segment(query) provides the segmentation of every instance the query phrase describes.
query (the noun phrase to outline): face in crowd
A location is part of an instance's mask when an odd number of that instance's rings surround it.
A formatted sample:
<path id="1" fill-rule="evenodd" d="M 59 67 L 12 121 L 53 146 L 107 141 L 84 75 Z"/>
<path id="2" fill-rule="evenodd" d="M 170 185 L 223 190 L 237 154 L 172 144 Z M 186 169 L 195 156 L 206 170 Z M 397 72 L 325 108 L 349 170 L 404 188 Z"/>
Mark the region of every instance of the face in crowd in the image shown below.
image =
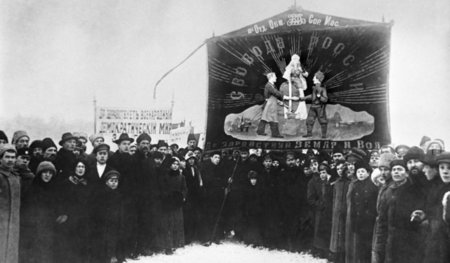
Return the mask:
<path id="1" fill-rule="evenodd" d="M 295 157 L 293 155 L 289 154 L 286 157 L 286 166 L 291 168 L 294 167 L 295 167 Z"/>
<path id="2" fill-rule="evenodd" d="M 118 187 L 119 181 L 118 177 L 114 176 L 113 176 L 109 178 L 108 179 L 106 182 L 107 187 L 108 187 L 113 190 L 116 190 Z"/>
<path id="3" fill-rule="evenodd" d="M 17 166 L 28 167 L 28 166 L 30 162 L 30 156 L 26 155 L 20 155 L 18 156 L 17 157 L 16 164 Z"/>
<path id="4" fill-rule="evenodd" d="M 424 164 L 423 166 L 423 170 L 422 170 L 424 174 L 428 181 L 430 181 L 434 179 L 438 174 L 438 168 L 428 164 Z"/>
<path id="5" fill-rule="evenodd" d="M 276 168 L 280 166 L 280 164 L 279 160 L 274 160 L 273 159 L 272 166 Z"/>
<path id="6" fill-rule="evenodd" d="M 392 167 L 391 172 L 392 180 L 397 183 L 405 181 L 407 179 L 407 175 L 406 170 L 403 166 L 399 165 L 394 165 L 396 166 Z"/>
<path id="7" fill-rule="evenodd" d="M 128 153 L 130 148 L 130 141 L 126 140 L 119 142 L 118 148 L 119 152 L 124 153 Z"/>
<path id="8" fill-rule="evenodd" d="M 159 152 L 165 155 L 168 155 L 168 147 L 166 146 L 160 146 L 158 149 Z"/>
<path id="9" fill-rule="evenodd" d="M 50 182 L 54 175 L 53 171 L 49 170 L 45 170 L 41 172 L 41 177 L 42 181 L 46 183 Z"/>
<path id="10" fill-rule="evenodd" d="M 73 152 L 75 148 L 76 144 L 76 139 L 69 139 L 64 142 L 62 146 L 65 150 Z"/>
<path id="11" fill-rule="evenodd" d="M 129 147 L 129 153 L 130 155 L 134 155 L 136 153 L 137 147 L 136 145 L 133 145 Z"/>
<path id="12" fill-rule="evenodd" d="M 347 175 L 347 168 L 346 164 L 342 163 L 340 163 L 336 166 L 336 170 L 339 177 L 346 177 Z"/>
<path id="13" fill-rule="evenodd" d="M 75 168 L 75 174 L 80 177 L 84 175 L 86 171 L 86 167 L 84 163 L 82 162 L 78 162 Z"/>
<path id="14" fill-rule="evenodd" d="M 192 149 L 196 147 L 196 140 L 189 140 L 187 144 L 189 149 Z"/>
<path id="15" fill-rule="evenodd" d="M 57 151 L 56 147 L 50 147 L 48 148 L 44 151 L 43 158 L 47 160 L 51 161 L 55 160 Z"/>
<path id="16" fill-rule="evenodd" d="M 143 140 L 139 142 L 138 147 L 139 151 L 145 154 L 147 154 L 150 150 L 150 141 L 148 140 Z"/>
<path id="17" fill-rule="evenodd" d="M 43 149 L 39 147 L 35 147 L 37 148 L 33 148 L 32 155 L 33 157 L 38 158 L 42 156 L 43 156 Z"/>
<path id="18" fill-rule="evenodd" d="M 325 180 L 327 180 L 328 176 L 329 176 L 327 171 L 325 167 L 321 167 L 319 170 L 320 179 L 324 181 Z"/>
<path id="19" fill-rule="evenodd" d="M 26 136 L 22 136 L 24 137 L 19 138 L 15 144 L 16 148 L 17 149 L 28 148 L 29 142 L 29 138 Z"/>
<path id="20" fill-rule="evenodd" d="M 263 162 L 263 165 L 265 169 L 269 169 L 271 168 L 273 163 L 272 159 L 268 158 L 265 158 Z"/>
<path id="21" fill-rule="evenodd" d="M 391 172 L 390 168 L 384 166 L 380 166 L 379 168 L 381 175 L 381 176 L 384 180 L 384 181 L 392 179 L 391 178 Z"/>
<path id="22" fill-rule="evenodd" d="M 104 138 L 100 137 L 98 138 L 96 138 L 93 142 L 93 144 L 92 142 L 94 148 L 103 143 L 104 143 Z"/>
<path id="23" fill-rule="evenodd" d="M 163 159 L 158 157 L 159 158 L 154 158 L 154 162 L 156 167 L 161 167 L 162 163 L 163 163 Z"/>
<path id="24" fill-rule="evenodd" d="M 170 169 L 174 171 L 175 171 L 179 170 L 180 166 L 180 162 L 176 161 L 175 161 L 171 164 Z"/>
<path id="25" fill-rule="evenodd" d="M 337 153 L 333 153 L 332 157 L 333 159 L 333 163 L 336 163 L 340 160 L 344 160 L 345 162 L 345 159 L 343 153 L 335 152 Z"/>
<path id="26" fill-rule="evenodd" d="M 0 165 L 1 163 L 1 166 L 11 169 L 14 167 L 16 160 L 16 153 L 13 151 L 5 151 L 3 155 L 0 160 L 1 160 Z"/>
<path id="27" fill-rule="evenodd" d="M 310 168 L 312 173 L 318 173 L 319 164 L 318 164 L 317 160 L 313 159 L 314 160 L 311 160 L 310 164 Z"/>
<path id="28" fill-rule="evenodd" d="M 368 178 L 369 176 L 369 175 L 368 171 L 364 168 L 359 168 L 356 172 L 357 179 L 360 181 L 362 181 Z"/>
<path id="29" fill-rule="evenodd" d="M 241 151 L 240 154 L 241 161 L 243 161 L 243 162 L 247 160 L 249 156 L 249 153 L 246 151 Z"/>
<path id="30" fill-rule="evenodd" d="M 450 183 L 450 163 L 440 163 L 439 166 L 439 173 L 442 181 L 446 184 Z"/>
<path id="31" fill-rule="evenodd" d="M 215 155 L 211 156 L 211 158 L 210 158 L 212 163 L 215 165 L 219 165 L 220 161 L 220 157 L 221 158 L 219 154 L 213 154 Z"/>
<path id="32" fill-rule="evenodd" d="M 104 163 L 105 165 L 108 159 L 108 152 L 105 148 L 104 150 L 101 150 L 96 153 L 96 159 L 98 163 L 103 165 Z"/>
<path id="33" fill-rule="evenodd" d="M 379 151 L 375 151 L 371 153 L 369 164 L 372 168 L 378 167 L 380 156 L 378 152 Z"/>
<path id="34" fill-rule="evenodd" d="M 423 169 L 424 164 L 419 160 L 417 159 L 411 159 L 407 161 L 407 168 L 409 172 L 413 175 L 416 175 L 420 173 Z"/>

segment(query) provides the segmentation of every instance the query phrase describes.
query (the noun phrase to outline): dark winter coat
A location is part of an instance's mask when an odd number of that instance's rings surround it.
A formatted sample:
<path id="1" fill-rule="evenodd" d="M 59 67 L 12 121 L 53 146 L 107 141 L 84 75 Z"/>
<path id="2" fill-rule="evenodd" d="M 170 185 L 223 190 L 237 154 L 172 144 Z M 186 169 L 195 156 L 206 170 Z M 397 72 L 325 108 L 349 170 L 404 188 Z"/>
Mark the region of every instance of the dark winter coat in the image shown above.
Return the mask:
<path id="1" fill-rule="evenodd" d="M 89 225 L 90 233 L 90 253 L 91 262 L 102 263 L 110 262 L 111 257 L 120 257 L 119 244 L 119 240 L 123 234 L 123 205 L 121 193 L 117 189 L 113 190 L 105 185 L 98 189 L 93 195 L 90 208 L 90 221 Z"/>
<path id="2" fill-rule="evenodd" d="M 411 213 L 416 210 L 424 210 L 424 197 L 421 191 L 416 188 L 410 181 L 406 181 L 404 184 L 400 185 L 393 183 L 389 186 L 380 203 L 378 226 L 376 233 L 376 238 L 377 242 L 374 246 L 374 258 L 373 262 L 377 263 L 380 262 L 390 263 L 405 262 L 421 262 L 422 257 L 420 248 L 421 240 L 420 228 L 418 224 L 411 221 Z"/>
<path id="3" fill-rule="evenodd" d="M 280 173 L 273 169 L 268 170 L 264 169 L 261 174 L 265 179 L 264 191 L 265 195 L 264 202 L 264 211 L 265 227 L 263 228 L 264 234 L 264 240 L 268 242 L 267 245 L 271 246 L 275 245 L 281 241 L 282 220 L 280 197 L 281 193 L 280 182 Z"/>
<path id="4" fill-rule="evenodd" d="M 333 200 L 332 219 L 332 223 L 330 243 L 330 251 L 334 253 L 340 253 L 345 251 L 345 228 L 346 224 L 347 204 L 347 194 L 349 185 L 351 181 L 346 177 L 339 178 L 334 182 L 332 183 L 333 191 Z"/>
<path id="5" fill-rule="evenodd" d="M 328 251 L 330 243 L 331 227 L 332 201 L 332 189 L 330 183 L 326 180 L 321 180 L 319 176 L 316 176 L 308 182 L 308 202 L 312 208 L 314 212 L 314 236 L 313 243 L 314 247 L 323 250 Z"/>
<path id="6" fill-rule="evenodd" d="M 263 238 L 262 231 L 265 226 L 264 223 L 264 185 L 258 181 L 255 186 L 251 185 L 249 181 L 245 189 L 243 204 L 242 211 L 243 209 L 243 238 L 244 242 L 249 244 L 260 245 L 263 243 Z"/>
<path id="7" fill-rule="evenodd" d="M 76 165 L 77 159 L 76 155 L 74 153 L 63 148 L 62 148 L 56 153 L 56 158 L 54 162 L 55 167 L 57 171 L 57 175 L 56 179 L 60 182 L 67 178 L 73 171 Z"/>
<path id="8" fill-rule="evenodd" d="M 374 225 L 376 217 L 376 207 L 378 192 L 378 188 L 374 185 L 369 175 L 364 181 L 357 180 L 352 182 L 347 194 L 347 208 L 346 237 L 350 238 L 346 240 L 346 262 L 368 262 L 371 260 L 372 240 Z"/>
<path id="9" fill-rule="evenodd" d="M 424 223 L 426 232 L 424 246 L 424 263 L 439 263 L 450 262 L 450 234 L 448 224 L 443 219 L 443 209 L 442 200 L 445 193 L 450 191 L 450 184 L 444 184 L 439 177 L 437 178 L 439 182 L 434 183 L 427 197 L 427 203 L 425 212 L 428 219 Z"/>
<path id="10" fill-rule="evenodd" d="M 28 188 L 33 178 L 33 174 L 28 174 L 24 175 L 20 174 L 16 171 L 12 171 L 7 168 L 0 167 L 0 263 L 10 263 L 8 262 L 17 263 L 19 260 L 19 229 L 21 217 L 20 213 L 21 209 L 21 195 L 26 194 L 26 188 Z"/>
<path id="11" fill-rule="evenodd" d="M 61 214 L 61 205 L 59 197 L 60 189 L 54 177 L 47 183 L 43 182 L 40 177 L 36 177 L 28 193 L 24 196 L 22 212 L 22 224 L 23 228 L 21 234 L 21 262 L 57 262 L 56 257 L 57 231 L 57 219 Z"/>
<path id="12" fill-rule="evenodd" d="M 159 224 L 158 237 L 158 247 L 162 249 L 171 249 L 181 247 L 185 245 L 184 232 L 183 205 L 184 204 L 187 192 L 186 181 L 180 170 L 170 170 L 164 174 L 164 175 L 161 179 L 161 193 L 162 207 L 160 217 L 158 218 Z"/>
<path id="13" fill-rule="evenodd" d="M 73 174 L 62 182 L 60 194 L 62 213 L 68 216 L 67 220 L 64 224 L 63 232 L 58 234 L 60 234 L 60 238 L 58 246 L 58 251 L 62 253 L 61 257 L 67 262 L 83 262 L 87 261 L 89 238 L 89 219 L 90 215 L 88 209 L 85 209 L 95 200 L 91 200 L 92 190 L 92 186 L 88 183 L 86 178 L 82 177 L 78 177 Z"/>
<path id="14" fill-rule="evenodd" d="M 197 165 L 194 164 L 193 166 L 187 164 L 186 169 L 183 170 L 183 174 L 185 178 L 187 187 L 187 192 L 186 203 L 184 207 L 184 215 L 185 237 L 187 243 L 201 239 L 202 233 L 204 230 L 204 221 L 202 216 L 204 205 L 204 198 L 205 196 L 204 191 L 203 180 Z"/>

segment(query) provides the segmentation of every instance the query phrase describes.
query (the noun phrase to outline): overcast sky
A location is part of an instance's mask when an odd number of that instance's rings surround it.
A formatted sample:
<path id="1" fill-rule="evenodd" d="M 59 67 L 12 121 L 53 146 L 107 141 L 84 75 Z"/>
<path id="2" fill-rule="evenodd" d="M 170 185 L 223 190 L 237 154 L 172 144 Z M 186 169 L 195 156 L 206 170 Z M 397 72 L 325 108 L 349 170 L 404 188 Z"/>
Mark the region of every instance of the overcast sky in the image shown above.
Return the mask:
<path id="1" fill-rule="evenodd" d="M 39 116 L 44 119 L 57 118 L 93 121 L 93 97 L 97 98 L 98 104 L 103 106 L 146 107 L 153 104 L 152 97 L 154 84 L 163 74 L 211 36 L 223 34 L 285 11 L 293 4 L 293 0 L 270 1 L 266 0 L 130 0 L 0 0 L 0 120 L 18 116 Z M 422 135 L 444 139 L 450 149 L 450 86 L 447 75 L 450 70 L 450 5 L 448 0 L 420 1 L 396 0 L 344 0 L 338 1 L 308 0 L 296 2 L 305 9 L 332 15 L 380 22 L 383 16 L 388 21 L 393 20 L 390 80 L 390 104 L 392 135 L 394 143 L 418 144 Z M 205 124 L 206 115 L 207 63 L 205 46 L 187 62 L 162 81 L 157 91 L 158 103 L 169 103 L 173 93 L 175 101 L 174 117 L 177 121 L 185 118 L 192 121 L 199 127 Z"/>

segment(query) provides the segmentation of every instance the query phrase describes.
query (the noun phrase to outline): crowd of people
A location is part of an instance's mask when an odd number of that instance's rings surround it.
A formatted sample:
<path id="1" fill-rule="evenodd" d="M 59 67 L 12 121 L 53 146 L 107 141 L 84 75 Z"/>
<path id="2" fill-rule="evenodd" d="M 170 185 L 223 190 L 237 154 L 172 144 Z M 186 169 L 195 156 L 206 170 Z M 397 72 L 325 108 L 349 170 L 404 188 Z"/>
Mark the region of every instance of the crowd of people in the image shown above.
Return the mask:
<path id="1" fill-rule="evenodd" d="M 0 263 L 34 262 L 123 262 L 130 258 L 157 253 L 171 254 L 176 249 L 192 242 L 208 245 L 229 238 L 251 245 L 293 251 L 309 252 L 333 262 L 371 262 L 375 263 L 404 262 L 450 262 L 450 152 L 444 152 L 444 143 L 440 140 L 424 140 L 417 146 L 398 145 L 394 148 L 388 145 L 375 150 L 334 148 L 330 150 L 305 149 L 296 151 L 273 151 L 243 148 L 204 153 L 193 136 L 189 136 L 186 149 L 160 141 L 153 145 L 151 136 L 143 132 L 135 140 L 124 133 L 114 142 L 118 149 L 113 153 L 101 134 L 64 133 L 59 142 L 60 150 L 51 138 L 31 141 L 26 131 L 15 131 L 10 144 L 5 132 L 0 132 Z M 86 151 L 89 140 L 93 148 L 91 154 Z"/>

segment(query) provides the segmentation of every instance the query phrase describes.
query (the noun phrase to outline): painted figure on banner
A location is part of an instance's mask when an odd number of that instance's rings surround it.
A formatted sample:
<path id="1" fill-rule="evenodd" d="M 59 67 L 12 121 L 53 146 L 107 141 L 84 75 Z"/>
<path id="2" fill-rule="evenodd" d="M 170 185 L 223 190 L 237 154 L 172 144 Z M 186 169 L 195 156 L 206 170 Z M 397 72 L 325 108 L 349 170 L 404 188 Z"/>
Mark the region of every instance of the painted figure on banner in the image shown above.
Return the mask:
<path id="1" fill-rule="evenodd" d="M 290 63 L 287 66 L 283 75 L 283 78 L 287 80 L 287 82 L 285 82 L 281 85 L 280 90 L 283 94 L 286 94 L 290 97 L 294 96 L 301 97 L 305 97 L 304 92 L 307 88 L 307 83 L 305 77 L 308 77 L 308 72 L 304 71 L 301 65 L 299 55 L 295 54 L 292 55 Z M 305 120 L 307 117 L 307 109 L 305 101 L 295 102 L 289 99 L 289 107 L 284 108 L 284 116 L 286 120 L 292 117 L 296 119 Z"/>
<path id="2" fill-rule="evenodd" d="M 271 131 L 271 136 L 275 138 L 283 138 L 279 131 L 278 120 L 278 110 L 279 106 L 286 106 L 282 100 L 299 100 L 299 97 L 290 97 L 282 94 L 283 93 L 276 89 L 275 84 L 277 78 L 275 73 L 271 72 L 267 74 L 268 81 L 265 86 L 264 91 L 264 97 L 267 99 L 263 107 L 261 119 L 258 126 L 257 134 L 263 136 L 267 135 L 265 131 L 266 124 L 269 124 Z"/>
<path id="3" fill-rule="evenodd" d="M 327 117 L 326 108 L 328 100 L 328 96 L 326 88 L 321 85 L 323 81 L 325 76 L 321 71 L 315 73 L 313 80 L 314 84 L 312 94 L 305 97 L 301 98 L 302 101 L 307 100 L 311 100 L 311 106 L 310 106 L 306 122 L 307 130 L 307 134 L 302 137 L 312 137 L 312 131 L 315 122 L 317 118 L 321 128 L 322 138 L 327 138 L 327 133 L 328 121 Z"/>

